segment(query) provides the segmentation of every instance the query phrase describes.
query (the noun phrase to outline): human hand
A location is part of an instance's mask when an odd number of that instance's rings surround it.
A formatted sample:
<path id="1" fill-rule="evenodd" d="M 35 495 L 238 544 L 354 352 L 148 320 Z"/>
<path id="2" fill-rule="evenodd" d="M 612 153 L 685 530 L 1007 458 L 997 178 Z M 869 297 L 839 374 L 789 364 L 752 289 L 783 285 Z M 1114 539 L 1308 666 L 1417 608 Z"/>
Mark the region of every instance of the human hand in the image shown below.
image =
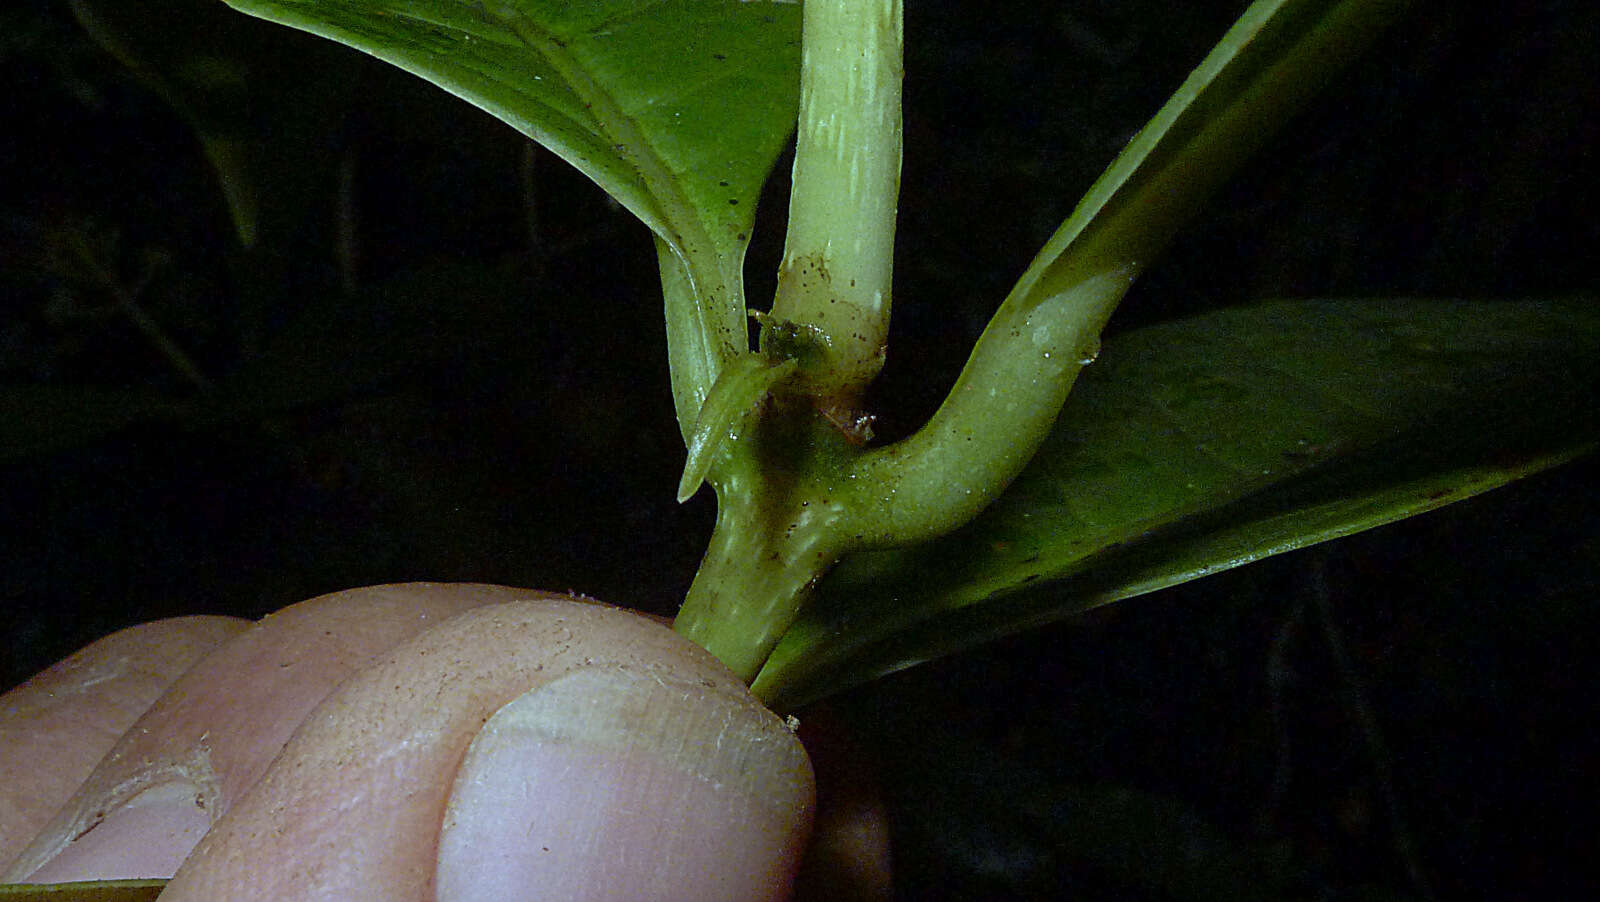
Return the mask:
<path id="1" fill-rule="evenodd" d="M 505 587 L 416 584 L 352 590 L 293 605 L 253 626 L 223 618 L 183 618 L 108 637 L 8 695 L 0 714 L 0 772 L 19 775 L 0 789 L 0 862 L 18 855 L 3 880 L 55 881 L 176 874 L 162 899 L 760 899 L 785 897 L 806 840 L 814 792 L 811 768 L 795 736 L 704 651 L 645 617 L 595 603 Z M 96 743 L 111 751 L 69 800 L 67 788 L 84 777 Z M 168 680 L 165 693 L 112 746 L 111 739 Z M 61 812 L 42 825 L 43 812 L 63 801 Z M 186 657 L 201 661 L 173 681 Z"/>

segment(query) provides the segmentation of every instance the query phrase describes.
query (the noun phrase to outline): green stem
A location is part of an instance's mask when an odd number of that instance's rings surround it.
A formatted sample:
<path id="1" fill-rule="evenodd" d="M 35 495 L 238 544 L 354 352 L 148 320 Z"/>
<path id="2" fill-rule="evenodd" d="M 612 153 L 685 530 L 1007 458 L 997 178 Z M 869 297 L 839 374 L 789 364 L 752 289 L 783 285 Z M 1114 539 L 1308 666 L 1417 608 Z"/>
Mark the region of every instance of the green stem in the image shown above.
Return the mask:
<path id="1" fill-rule="evenodd" d="M 709 478 L 718 491 L 718 517 L 708 549 L 673 628 L 709 650 L 748 683 L 754 678 L 807 599 L 817 580 L 835 564 L 849 543 L 845 461 L 860 453 L 802 402 L 770 399 L 750 428 L 733 435 Z"/>
<path id="2" fill-rule="evenodd" d="M 873 15 L 895 16 L 894 47 L 898 51 L 898 5 L 858 3 L 852 13 L 845 0 L 813 0 L 807 5 L 801 138 L 789 240 L 777 302 L 762 331 L 763 360 L 748 362 L 722 392 L 701 444 L 723 455 L 708 467 L 722 506 L 712 547 L 677 624 L 748 679 L 792 622 L 814 583 L 845 552 L 922 543 L 960 527 L 993 501 L 1021 471 L 1051 428 L 1078 373 L 1098 355 L 1100 332 L 1130 284 L 1194 210 L 1339 66 L 1351 59 L 1404 4 L 1403 0 L 1258 0 L 1098 182 L 1021 278 L 985 331 L 951 394 L 922 431 L 895 445 L 867 450 L 852 446 L 812 411 L 835 416 L 869 380 L 882 338 L 863 338 L 887 320 L 888 243 L 855 257 L 855 234 L 886 234 L 857 182 L 865 156 L 852 156 L 835 107 L 863 116 L 861 71 L 899 74 L 879 57 L 822 41 L 822 29 L 848 22 L 884 46 L 891 29 Z M 839 289 L 881 276 L 882 296 L 846 298 Z M 863 132 L 864 142 L 893 134 L 893 158 L 898 169 L 898 128 Z M 893 196 L 891 179 L 872 196 Z M 685 474 L 689 489 L 704 465 Z M 770 369 L 793 363 L 791 374 Z M 836 92 L 824 101 L 823 83 Z"/>
<path id="3" fill-rule="evenodd" d="M 673 370 L 692 363 L 717 380 L 709 390 L 693 395 L 674 385 L 690 455 L 679 490 L 682 499 L 706 479 L 717 490 L 719 511 L 710 546 L 674 627 L 701 644 L 747 681 L 752 680 L 821 577 L 856 540 L 846 464 L 863 454 L 850 427 L 858 399 L 882 366 L 886 343 L 901 151 L 902 6 L 899 0 L 809 0 L 804 9 L 800 110 L 786 244 L 772 314 L 763 317 L 762 355 L 734 359 L 695 345 L 690 333 L 673 342 Z M 669 291 L 688 291 L 682 277 L 675 284 L 663 256 L 663 280 Z"/>
<path id="4" fill-rule="evenodd" d="M 669 241 L 656 236 L 657 257 L 666 309 L 666 335 L 674 405 L 681 432 L 687 444 L 691 440 L 701 409 L 728 365 L 748 349 L 747 326 L 742 311 L 744 306 L 742 276 L 732 269 L 743 261 L 718 266 L 700 257 L 694 266 Z"/>
<path id="5" fill-rule="evenodd" d="M 852 462 L 846 484 L 853 490 L 848 507 L 857 514 L 850 527 L 858 548 L 890 547 L 927 541 L 960 527 L 989 505 L 1022 470 L 1050 430 L 1078 373 L 1098 356 L 1100 330 L 1138 271 L 1131 263 L 1081 273 L 1033 303 L 1005 303 L 980 338 L 954 388 L 929 422 L 914 435 L 893 445 L 874 449 Z"/>
<path id="6" fill-rule="evenodd" d="M 808 0 L 804 8 L 800 107 L 786 241 L 772 313 L 773 320 L 793 334 L 807 335 L 816 352 L 814 361 L 802 361 L 802 378 L 809 393 L 825 404 L 851 405 L 877 374 L 884 359 L 890 309 L 892 263 L 901 162 L 902 6 L 900 0 Z"/>
<path id="7" fill-rule="evenodd" d="M 1407 5 L 1403 0 L 1261 0 L 1252 6 L 1100 179 L 1020 279 L 980 339 L 953 391 L 930 422 L 912 438 L 861 457 L 851 470 L 862 497 L 849 506 L 862 514 L 853 527 L 867 548 L 911 544 L 937 537 L 965 523 L 991 502 L 1023 468 L 1050 429 L 1080 368 L 1097 354 L 1101 330 L 1129 285 L 1203 202 L 1341 66 L 1354 57 Z"/>

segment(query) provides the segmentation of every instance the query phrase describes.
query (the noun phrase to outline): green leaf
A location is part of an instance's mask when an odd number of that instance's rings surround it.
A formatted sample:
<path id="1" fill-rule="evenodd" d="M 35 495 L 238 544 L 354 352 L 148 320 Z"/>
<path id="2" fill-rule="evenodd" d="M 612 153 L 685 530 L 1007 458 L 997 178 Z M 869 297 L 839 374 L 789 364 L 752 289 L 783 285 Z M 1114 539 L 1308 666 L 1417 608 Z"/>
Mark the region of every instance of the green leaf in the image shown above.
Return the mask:
<path id="1" fill-rule="evenodd" d="M 485 110 L 547 147 L 583 171 L 652 229 L 678 268 L 684 290 L 668 291 L 668 319 L 674 342 L 675 380 L 687 380 L 678 393 L 680 418 L 692 419 L 721 366 L 747 345 L 741 268 L 760 189 L 794 123 L 798 89 L 799 5 L 731 0 L 492 0 L 424 3 L 401 0 L 229 0 L 242 11 L 331 38 L 415 73 Z"/>
<path id="2" fill-rule="evenodd" d="M 0 884 L 0 899 L 4 902 L 147 902 L 155 900 L 168 881 L 164 880 L 109 880 L 51 884 Z"/>
<path id="3" fill-rule="evenodd" d="M 1074 211 L 1043 247 L 1011 291 L 995 321 L 1000 323 L 1010 307 L 1031 310 L 1106 272 L 1133 276 L 1154 260 L 1192 215 L 1319 91 L 1410 6 L 1408 0 L 1256 0 L 1089 189 Z M 1075 313 L 1099 330 L 1121 294 Z"/>
<path id="4" fill-rule="evenodd" d="M 1104 326 L 1132 283 L 1201 204 L 1343 66 L 1349 62 L 1406 6 L 1404 0 L 1259 0 L 1248 9 L 1102 175 L 1021 276 L 983 332 L 956 383 L 932 418 L 914 436 L 866 455 L 850 474 L 862 491 L 892 493 L 895 503 L 879 505 L 858 527 L 862 541 L 881 547 L 922 541 L 969 520 L 1015 478 L 1047 436 L 1080 371 L 1095 358 Z"/>
<path id="5" fill-rule="evenodd" d="M 967 527 L 928 546 L 849 557 L 821 584 L 818 600 L 786 635 L 753 687 L 768 702 L 785 708 L 899 668 L 1069 614 L 1430 510 L 1574 458 L 1600 443 L 1600 418 L 1591 399 L 1600 375 L 1600 306 L 1587 302 L 1465 302 L 1382 300 L 1280 302 L 1219 311 L 1117 336 L 1084 375 L 1038 456 L 999 500 Z"/>

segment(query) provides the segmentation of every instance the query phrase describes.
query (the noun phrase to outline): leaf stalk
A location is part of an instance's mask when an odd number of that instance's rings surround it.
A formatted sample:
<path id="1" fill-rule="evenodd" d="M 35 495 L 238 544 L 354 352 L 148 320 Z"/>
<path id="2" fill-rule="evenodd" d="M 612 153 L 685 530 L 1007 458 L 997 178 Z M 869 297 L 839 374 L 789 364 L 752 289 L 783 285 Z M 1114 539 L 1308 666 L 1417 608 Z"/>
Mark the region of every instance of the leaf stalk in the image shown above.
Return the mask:
<path id="1" fill-rule="evenodd" d="M 785 336 L 810 334 L 816 360 L 802 365 L 801 380 L 806 391 L 825 405 L 851 406 L 880 371 L 884 361 L 891 302 L 891 276 L 902 153 L 901 84 L 903 73 L 903 10 L 900 0 L 808 0 L 804 7 L 800 105 L 786 241 L 772 311 L 763 332 L 763 348 L 775 330 Z"/>

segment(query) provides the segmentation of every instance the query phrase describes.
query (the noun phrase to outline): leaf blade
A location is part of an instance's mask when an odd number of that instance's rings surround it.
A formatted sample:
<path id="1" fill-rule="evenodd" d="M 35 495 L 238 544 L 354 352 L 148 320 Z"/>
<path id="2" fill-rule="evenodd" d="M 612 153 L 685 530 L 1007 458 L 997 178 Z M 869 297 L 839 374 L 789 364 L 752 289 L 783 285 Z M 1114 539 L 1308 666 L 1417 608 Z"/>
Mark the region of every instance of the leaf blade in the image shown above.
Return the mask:
<path id="1" fill-rule="evenodd" d="M 667 292 L 669 331 L 676 347 L 674 380 L 680 420 L 692 425 L 698 406 L 726 361 L 746 349 L 742 263 L 762 185 L 793 126 L 798 99 L 799 8 L 795 4 L 745 3 L 722 0 L 617 0 L 580 4 L 541 0 L 428 3 L 399 0 L 229 0 L 244 12 L 344 43 L 407 70 L 485 110 L 569 161 L 648 225 L 663 244 L 663 267 L 681 266 L 685 283 Z"/>
<path id="2" fill-rule="evenodd" d="M 920 548 L 850 558 L 822 583 L 820 600 L 787 635 L 756 684 L 758 694 L 783 706 L 1041 622 L 1429 510 L 1573 459 L 1600 444 L 1600 419 L 1586 402 L 1597 376 L 1591 362 L 1600 350 L 1600 314 L 1592 303 L 1285 302 L 1232 309 L 1143 329 L 1109 340 L 1101 362 L 1087 371 L 1038 457 L 1000 500 L 963 531 Z M 1057 581 L 1058 592 L 1028 591 Z"/>
<path id="3" fill-rule="evenodd" d="M 1141 268 L 1151 262 L 1197 209 L 1324 86 L 1409 7 L 1407 0 L 1258 0 L 1247 9 L 1199 65 L 1099 177 L 1019 279 L 1007 303 L 1035 303 L 1090 273 L 1131 265 Z"/>

